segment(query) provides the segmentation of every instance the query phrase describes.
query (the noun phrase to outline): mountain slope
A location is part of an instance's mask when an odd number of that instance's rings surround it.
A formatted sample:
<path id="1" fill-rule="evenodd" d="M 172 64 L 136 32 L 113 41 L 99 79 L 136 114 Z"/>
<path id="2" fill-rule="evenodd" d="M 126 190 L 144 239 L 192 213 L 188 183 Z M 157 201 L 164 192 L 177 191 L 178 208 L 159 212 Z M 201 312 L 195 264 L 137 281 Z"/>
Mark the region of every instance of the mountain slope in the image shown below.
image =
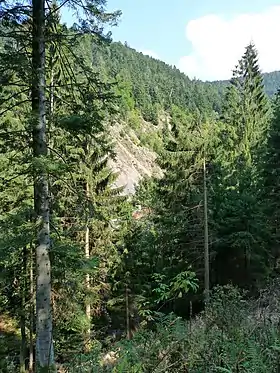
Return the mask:
<path id="1" fill-rule="evenodd" d="M 97 72 L 101 74 L 105 80 L 118 82 L 116 92 L 119 96 L 119 105 L 120 117 L 112 132 L 116 143 L 116 161 L 110 165 L 119 172 L 118 185 L 125 185 L 125 193 L 134 193 L 134 187 L 144 175 L 160 174 L 160 170 L 155 164 L 158 147 L 162 141 L 162 135 L 159 131 L 160 122 L 164 121 L 170 114 L 174 105 L 187 113 L 197 113 L 198 118 L 220 112 L 224 94 L 228 81 L 204 82 L 196 80 L 191 80 L 174 66 L 170 66 L 163 62 L 142 54 L 131 48 L 120 43 L 113 43 L 104 49 L 97 45 L 92 44 L 92 59 Z M 280 72 L 264 73 L 264 81 L 267 94 L 271 96 L 275 93 L 280 85 Z M 121 136 L 122 132 L 126 134 Z"/>
<path id="2" fill-rule="evenodd" d="M 92 51 L 93 57 L 93 63 L 96 67 L 97 71 L 102 73 L 104 77 L 111 79 L 116 79 L 120 84 L 118 93 L 122 96 L 123 109 L 139 109 L 145 120 L 155 122 L 155 114 L 162 108 L 168 111 L 171 105 L 175 105 L 186 110 L 212 111 L 213 110 L 219 111 L 221 103 L 221 96 L 217 88 L 209 83 L 203 83 L 199 81 L 192 81 L 175 67 L 145 55 L 120 43 L 113 43 L 105 49 L 94 44 Z"/>
<path id="3" fill-rule="evenodd" d="M 280 87 L 280 71 L 276 71 L 268 73 L 263 73 L 263 76 L 265 91 L 268 96 L 271 97 L 277 92 Z M 223 81 L 216 81 L 210 82 L 210 85 L 211 84 L 215 86 L 221 94 L 229 82 L 229 80 L 225 80 Z M 206 83 L 209 84 L 209 83 L 209 82 Z"/>
<path id="4" fill-rule="evenodd" d="M 116 156 L 114 160 L 111 160 L 109 164 L 112 169 L 119 174 L 116 184 L 116 186 L 124 186 L 124 194 L 134 194 L 135 190 L 135 187 L 144 176 L 161 176 L 162 174 L 161 170 L 156 163 L 156 158 L 157 154 L 143 145 L 135 132 L 123 124 L 115 123 L 111 128 L 111 133 L 113 136 L 115 144 L 115 150 Z M 151 124 L 147 123 L 145 124 L 142 120 L 142 125 L 146 127 L 146 129 L 152 126 Z"/>

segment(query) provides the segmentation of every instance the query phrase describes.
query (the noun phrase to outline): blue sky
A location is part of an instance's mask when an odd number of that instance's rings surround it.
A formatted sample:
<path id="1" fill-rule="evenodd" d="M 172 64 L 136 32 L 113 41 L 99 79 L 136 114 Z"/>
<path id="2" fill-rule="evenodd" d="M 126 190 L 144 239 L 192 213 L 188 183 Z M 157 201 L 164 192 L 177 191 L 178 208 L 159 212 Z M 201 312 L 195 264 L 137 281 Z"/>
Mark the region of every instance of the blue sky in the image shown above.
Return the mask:
<path id="1" fill-rule="evenodd" d="M 222 79 L 230 77 L 231 72 L 241 55 L 245 46 L 253 39 L 260 53 L 260 63 L 263 70 L 268 71 L 280 69 L 280 53 L 272 50 L 277 49 L 280 32 L 280 0 L 198 0 L 194 1 L 188 0 L 108 0 L 108 10 L 120 9 L 123 14 L 118 27 L 112 29 L 114 41 L 127 41 L 130 46 L 147 54 L 152 55 L 171 64 L 176 65 L 189 76 L 204 79 Z M 70 21 L 69 17 L 65 14 L 64 20 Z"/>

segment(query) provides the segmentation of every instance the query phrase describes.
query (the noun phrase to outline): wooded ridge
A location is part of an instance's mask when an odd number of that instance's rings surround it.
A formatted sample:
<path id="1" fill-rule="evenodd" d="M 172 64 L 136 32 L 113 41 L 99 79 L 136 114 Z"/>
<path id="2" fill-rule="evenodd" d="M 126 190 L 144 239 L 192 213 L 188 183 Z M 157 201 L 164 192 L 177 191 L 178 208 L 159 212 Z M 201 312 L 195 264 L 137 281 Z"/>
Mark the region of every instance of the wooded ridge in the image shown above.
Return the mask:
<path id="1" fill-rule="evenodd" d="M 57 1 L 34 0 L 17 2 L 0 1 L 0 367 L 0 372 L 129 372 L 133 373 L 214 372 L 273 373 L 279 370 L 279 306 L 280 128 L 280 111 L 279 72 L 261 75 L 257 49 L 253 43 L 247 45 L 229 82 L 211 82 L 192 81 L 177 69 L 118 43 L 112 43 L 105 30 L 118 21 L 120 12 L 107 13 L 105 0 Z M 61 23 L 60 14 L 66 4 L 77 16 L 77 23 L 70 28 Z"/>

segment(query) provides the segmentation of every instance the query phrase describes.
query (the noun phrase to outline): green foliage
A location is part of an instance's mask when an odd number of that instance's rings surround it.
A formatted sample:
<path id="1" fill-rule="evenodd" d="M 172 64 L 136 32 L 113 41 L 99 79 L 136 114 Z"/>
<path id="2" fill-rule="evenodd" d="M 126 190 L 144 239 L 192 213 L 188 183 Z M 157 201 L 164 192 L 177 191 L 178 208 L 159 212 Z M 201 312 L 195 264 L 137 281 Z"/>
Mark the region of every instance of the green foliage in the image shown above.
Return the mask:
<path id="1" fill-rule="evenodd" d="M 268 96 L 268 97 L 272 98 L 276 94 L 279 89 L 280 83 L 280 71 L 275 71 L 273 72 L 267 73 L 263 73 L 262 75 L 264 84 L 265 92 Z M 214 81 L 210 83 L 210 84 L 215 86 L 218 91 L 218 92 L 222 97 L 225 93 L 226 87 L 227 87 L 229 83 L 228 79 L 224 81 Z"/>
<path id="2" fill-rule="evenodd" d="M 278 265 L 277 263 L 279 256 L 278 244 L 279 240 L 279 216 L 280 212 L 279 197 L 279 177 L 280 175 L 279 170 L 280 140 L 280 96 L 278 91 L 273 103 L 274 113 L 270 129 L 268 140 L 268 146 L 265 165 L 263 172 L 264 183 L 264 187 L 262 191 L 263 198 L 265 202 L 265 210 L 267 218 L 267 224 L 270 228 L 271 239 L 270 243 L 271 247 L 271 257 L 272 261 L 271 263 L 274 269 L 278 271 Z"/>
<path id="3" fill-rule="evenodd" d="M 258 58 L 257 51 L 252 43 L 247 48 L 234 73 L 226 94 L 223 115 L 225 123 L 232 127 L 234 132 L 234 147 L 239 157 L 244 158 L 245 163 L 256 161 L 255 157 L 260 155 L 261 147 L 264 147 L 267 133 L 268 125 L 270 118 L 270 109 L 268 101 L 264 91 L 263 81 L 258 64 Z"/>
<path id="4" fill-rule="evenodd" d="M 216 256 L 214 265 L 217 269 L 215 282 L 221 284 L 230 279 L 235 283 L 248 288 L 255 287 L 256 282 L 261 282 L 267 275 L 270 269 L 268 264 L 269 254 L 268 250 L 269 236 L 269 227 L 263 224 L 266 218 L 261 189 L 263 183 L 262 170 L 266 148 L 266 141 L 270 117 L 270 108 L 264 92 L 262 77 L 258 66 L 257 55 L 254 45 L 250 44 L 247 48 L 235 71 L 226 95 L 223 116 L 224 126 L 221 131 L 222 141 L 217 156 L 216 164 L 211 175 L 213 190 L 210 195 L 212 200 L 211 223 L 211 229 L 217 238 L 213 248 Z"/>
<path id="5" fill-rule="evenodd" d="M 187 294 L 190 290 L 195 291 L 198 289 L 197 280 L 195 277 L 195 273 L 190 271 L 184 271 L 175 276 L 169 283 L 165 283 L 166 279 L 165 275 L 155 273 L 152 278 L 156 283 L 156 288 L 152 291 L 157 295 L 156 303 L 160 303 L 162 301 L 166 301 L 171 299 L 182 298 L 183 294 Z"/>
<path id="6" fill-rule="evenodd" d="M 139 111 L 135 110 L 128 112 L 127 122 L 128 126 L 134 130 L 138 132 L 137 133 L 141 131 L 141 115 Z"/>
<path id="7" fill-rule="evenodd" d="M 276 322 L 270 324 L 264 315 L 263 319 L 257 316 L 258 306 L 262 298 L 255 302 L 245 300 L 243 293 L 231 286 L 217 288 L 213 291 L 211 302 L 203 314 L 195 319 L 187 322 L 171 314 L 168 316 L 160 315 L 153 331 L 146 329 L 140 330 L 131 341 L 123 341 L 114 345 L 110 353 L 112 359 L 104 366 L 104 357 L 100 349 L 95 351 L 84 365 L 83 372 L 89 372 L 92 366 L 102 372 L 116 372 L 120 373 L 129 372 L 180 372 L 185 370 L 191 373 L 204 372 L 211 372 L 272 373 L 278 370 L 278 356 L 280 337 Z"/>
<path id="8" fill-rule="evenodd" d="M 199 123 L 199 115 L 187 113 L 176 106 L 172 106 L 170 128 L 165 131 L 164 147 L 160 154 L 158 161 L 164 172 L 164 177 L 160 179 L 144 180 L 137 190 L 136 199 L 142 204 L 151 208 L 153 213 L 139 225 L 132 239 L 138 243 L 132 247 L 130 262 L 139 263 L 139 270 L 134 268 L 132 272 L 146 273 L 155 273 L 166 280 L 158 289 L 165 301 L 161 306 L 167 307 L 171 306 L 173 311 L 177 304 L 182 309 L 195 289 L 190 287 L 187 297 L 185 292 L 175 291 L 176 286 L 180 287 L 177 281 L 183 280 L 183 276 L 195 272 L 199 280 L 199 285 L 202 285 L 203 274 L 202 270 L 204 263 L 203 254 L 203 234 L 204 230 L 202 202 L 203 196 L 203 157 L 206 150 L 209 154 L 207 162 L 211 162 L 214 157 L 213 147 L 217 142 L 218 127 L 213 119 L 205 123 Z M 187 270 L 191 264 L 190 273 Z M 172 283 L 175 287 L 171 290 Z M 144 290 L 144 285 L 140 286 Z M 211 133 L 212 137 L 207 134 Z"/>
<path id="9" fill-rule="evenodd" d="M 187 76 L 180 72 L 177 68 L 169 66 L 161 61 L 150 58 L 120 43 L 113 43 L 105 50 L 101 49 L 94 45 L 92 51 L 94 60 L 98 62 L 98 70 L 100 65 L 105 70 L 105 74 L 111 79 L 116 79 L 119 83 L 117 90 L 120 100 L 119 104 L 121 113 L 126 115 L 126 111 L 135 108 L 139 109 L 144 119 L 156 125 L 158 124 L 158 116 L 161 110 L 169 111 L 172 104 L 176 105 L 182 109 L 188 109 L 192 110 L 197 109 L 202 112 L 211 112 L 213 109 L 218 111 L 221 106 L 221 97 L 214 86 L 210 84 L 205 84 L 199 81 L 192 82 Z"/>
<path id="10" fill-rule="evenodd" d="M 280 73 L 279 71 L 273 71 L 275 72 L 268 73 L 264 73 L 263 76 L 265 88 L 265 92 L 266 92 L 268 96 L 272 97 L 279 89 Z"/>
<path id="11" fill-rule="evenodd" d="M 0 239 L 1 299 L 0 312 L 9 310 L 16 319 L 22 319 L 21 314 L 25 316 L 23 330 L 29 328 L 33 321 L 30 311 L 35 298 L 30 292 L 30 272 L 33 267 L 33 253 L 36 243 L 36 226 L 34 222 L 34 179 L 44 171 L 48 176 L 51 233 L 52 291 L 54 330 L 58 356 L 80 344 L 91 325 L 91 321 L 85 316 L 85 303 L 92 303 L 92 313 L 98 313 L 110 288 L 108 275 L 119 262 L 118 247 L 130 212 L 126 198 L 120 195 L 122 189 L 113 187 L 117 176 L 108 168 L 108 160 L 112 155 L 112 145 L 105 125 L 113 111 L 115 95 L 111 84 L 101 80 L 101 76 L 93 71 L 91 54 L 85 58 L 83 49 L 93 37 L 77 37 L 77 32 L 60 24 L 56 5 L 52 4 L 46 26 L 46 80 L 48 156 L 33 158 L 32 153 L 31 102 L 29 97 L 31 74 L 28 63 L 32 46 L 29 39 L 20 39 L 15 43 L 5 36 L 4 42 L 5 48 L 1 49 L 1 67 L 2 74 L 0 94 L 1 110 L 1 122 L 0 145 L 1 149 L 0 184 L 1 201 L 0 210 Z M 104 37 L 102 22 L 115 22 L 117 13 L 106 14 L 104 9 L 105 1 L 87 1 L 89 19 L 79 30 L 88 31 L 94 27 L 96 40 Z M 18 31 L 14 34 L 28 35 L 32 23 L 23 23 L 7 24 L 9 31 Z M 90 258 L 86 260 L 84 252 L 86 225 L 90 231 Z M 85 274 L 91 275 L 90 290 L 85 287 Z M 120 220 L 117 228 L 112 228 L 111 221 L 116 219 Z M 76 8 L 76 3 L 71 1 L 67 4 Z M 26 65 L 26 71 L 21 69 Z"/>
<path id="12" fill-rule="evenodd" d="M 187 322 L 176 316 L 192 317 L 192 305 L 200 302 L 203 285 L 205 262 L 204 254 L 205 234 L 204 191 L 207 195 L 211 285 L 232 283 L 256 291 L 270 272 L 272 263 L 279 255 L 279 142 L 280 94 L 275 99 L 273 120 L 270 128 L 271 110 L 258 64 L 257 53 L 253 44 L 247 47 L 226 90 L 219 84 L 191 81 L 176 68 L 146 56 L 120 43 L 102 44 L 111 37 L 104 32 L 103 23 L 114 23 L 120 13 L 105 14 L 106 1 L 88 0 L 86 5 L 91 14 L 89 19 L 70 29 L 60 23 L 55 4 L 49 9 L 46 27 L 46 80 L 48 156 L 32 157 L 32 129 L 31 104 L 29 96 L 32 72 L 29 65 L 29 57 L 32 47 L 29 39 L 20 39 L 15 31 L 17 42 L 13 43 L 6 30 L 30 32 L 30 24 L 16 19 L 1 26 L 0 83 L 1 128 L 0 133 L 0 312 L 7 311 L 18 321 L 23 322 L 22 333 L 32 327 L 33 316 L 29 313 L 33 303 L 31 288 L 37 226 L 34 222 L 34 178 L 46 171 L 48 177 L 51 233 L 52 297 L 56 352 L 60 359 L 71 359 L 75 351 L 83 352 L 86 336 L 92 338 L 88 346 L 91 354 L 80 354 L 73 364 L 75 371 L 124 372 L 274 372 L 278 368 L 279 334 L 274 322 L 267 323 L 257 318 L 247 295 L 230 286 L 214 288 L 210 302 L 200 316 Z M 122 126 L 122 136 L 158 153 L 157 162 L 163 172 L 162 178 L 144 178 L 130 202 L 115 185 L 118 176 L 107 165 L 115 156 L 109 125 L 115 122 Z M 110 329 L 117 327 L 120 334 L 134 332 L 142 326 L 132 339 L 112 344 Z M 134 221 L 130 218 L 137 203 L 144 207 L 142 217 Z M 112 362 L 105 361 L 104 347 L 109 345 L 114 351 Z M 68 5 L 77 11 L 77 1 L 68 0 Z M 90 305 L 90 318 L 85 312 L 86 305 Z"/>

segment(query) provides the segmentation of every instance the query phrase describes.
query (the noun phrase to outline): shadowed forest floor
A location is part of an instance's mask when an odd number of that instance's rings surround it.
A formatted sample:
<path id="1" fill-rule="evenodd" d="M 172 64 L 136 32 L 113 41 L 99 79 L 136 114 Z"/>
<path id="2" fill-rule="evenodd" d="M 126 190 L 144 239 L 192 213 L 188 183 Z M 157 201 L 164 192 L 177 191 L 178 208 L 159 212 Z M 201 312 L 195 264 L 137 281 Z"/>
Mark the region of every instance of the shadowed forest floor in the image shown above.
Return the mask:
<path id="1" fill-rule="evenodd" d="M 18 362 L 18 358 L 20 349 L 20 342 L 21 344 L 20 335 L 20 331 L 16 322 L 12 318 L 5 314 L 1 314 L 0 317 L 0 371 L 6 368 L 6 359 L 8 356 L 10 361 Z"/>

